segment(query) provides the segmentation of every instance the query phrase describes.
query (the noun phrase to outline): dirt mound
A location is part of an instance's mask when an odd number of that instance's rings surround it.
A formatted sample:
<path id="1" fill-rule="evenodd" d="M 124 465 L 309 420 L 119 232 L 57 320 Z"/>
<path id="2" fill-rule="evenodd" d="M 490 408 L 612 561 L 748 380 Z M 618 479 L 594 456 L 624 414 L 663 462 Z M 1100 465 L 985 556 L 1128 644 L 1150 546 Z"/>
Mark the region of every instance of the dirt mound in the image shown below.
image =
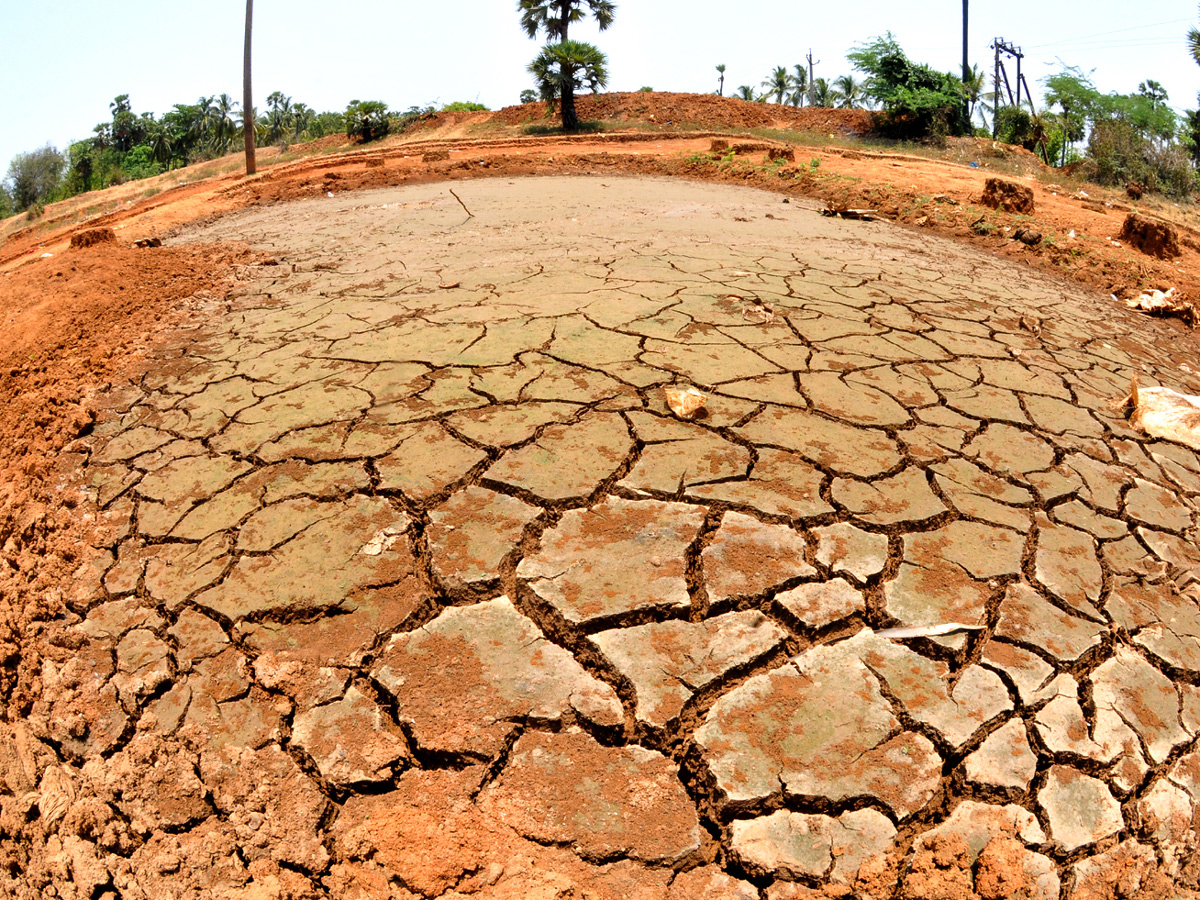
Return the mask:
<path id="1" fill-rule="evenodd" d="M 1030 151 L 1019 145 L 1008 144 L 988 138 L 970 137 L 946 138 L 944 158 L 949 161 L 967 164 L 974 163 L 978 166 L 989 160 L 1002 160 L 1007 169 L 1015 170 L 1025 175 L 1033 175 L 1051 170 L 1036 153 Z"/>
<path id="2" fill-rule="evenodd" d="M 78 232 L 72 236 L 70 243 L 72 249 L 86 248 L 105 243 L 116 243 L 116 237 L 114 231 L 110 228 L 98 228 Z"/>
<path id="3" fill-rule="evenodd" d="M 635 92 L 582 95 L 576 98 L 577 111 L 582 121 L 608 121 L 653 124 L 711 130 L 734 128 L 771 128 L 857 135 L 869 133 L 873 128 L 873 115 L 870 111 L 815 108 L 799 108 L 775 104 L 750 102 L 734 98 L 702 94 L 659 92 Z M 487 121 L 507 125 L 539 123 L 547 117 L 546 104 L 539 102 L 506 107 L 491 114 Z M 437 119 L 454 114 L 438 114 Z"/>
<path id="4" fill-rule="evenodd" d="M 1176 229 L 1168 225 L 1150 220 L 1131 212 L 1124 220 L 1120 236 L 1141 252 L 1162 259 L 1174 258 L 1181 255 Z"/>
<path id="5" fill-rule="evenodd" d="M 994 178 L 988 178 L 981 200 L 984 205 L 994 209 L 1023 214 L 1032 214 L 1034 207 L 1033 193 L 1031 189 L 1005 180 Z"/>
<path id="6" fill-rule="evenodd" d="M 309 142 L 305 142 L 302 147 L 305 152 L 328 150 L 341 147 L 349 147 L 355 144 L 347 135 L 340 133 L 334 133 Z"/>

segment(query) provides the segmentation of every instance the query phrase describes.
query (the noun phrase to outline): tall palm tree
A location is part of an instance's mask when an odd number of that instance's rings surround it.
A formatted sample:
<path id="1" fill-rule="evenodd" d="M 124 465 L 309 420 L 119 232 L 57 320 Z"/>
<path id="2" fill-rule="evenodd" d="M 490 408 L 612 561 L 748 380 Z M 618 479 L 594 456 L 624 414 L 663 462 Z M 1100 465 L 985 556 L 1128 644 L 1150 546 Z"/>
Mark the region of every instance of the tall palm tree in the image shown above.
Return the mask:
<path id="1" fill-rule="evenodd" d="M 828 108 L 831 102 L 831 89 L 828 81 L 824 78 L 819 77 L 812 80 L 811 90 L 815 107 Z"/>
<path id="2" fill-rule="evenodd" d="M 236 132 L 238 127 L 233 117 L 238 105 L 236 101 L 227 94 L 223 93 L 217 97 L 213 108 L 211 129 L 214 143 L 219 152 L 223 154 L 228 152 L 230 140 Z"/>
<path id="3" fill-rule="evenodd" d="M 976 64 L 971 64 L 967 70 L 967 76 L 964 80 L 963 84 L 967 99 L 968 107 L 968 118 L 973 117 L 977 106 L 982 103 L 987 111 L 991 111 L 991 105 L 986 102 L 986 73 Z"/>
<path id="4" fill-rule="evenodd" d="M 719 79 L 718 96 L 723 96 L 723 86 L 725 78 L 726 64 L 720 64 L 715 67 L 719 75 Z"/>
<path id="5" fill-rule="evenodd" d="M 214 103 L 215 97 L 202 97 L 197 100 L 195 107 L 195 116 L 190 120 L 189 137 L 198 146 L 202 145 L 208 141 L 215 108 Z"/>
<path id="6" fill-rule="evenodd" d="M 778 66 L 771 73 L 760 85 L 766 89 L 764 96 L 769 97 L 775 95 L 777 104 L 783 104 L 785 96 L 790 89 L 791 83 L 789 74 L 785 66 Z"/>
<path id="7" fill-rule="evenodd" d="M 278 141 L 283 136 L 286 126 L 290 123 L 292 116 L 292 106 L 291 99 L 278 91 L 270 93 L 267 99 L 268 111 L 267 118 L 268 122 L 267 141 L 272 142 Z"/>
<path id="8" fill-rule="evenodd" d="M 1046 110 L 1042 110 L 1031 114 L 1031 138 L 1040 149 L 1044 161 L 1047 165 L 1051 164 L 1048 155 L 1048 143 L 1051 131 L 1054 125 L 1053 114 Z"/>
<path id="9" fill-rule="evenodd" d="M 518 9 L 521 14 L 521 27 L 531 39 L 540 31 L 544 31 L 548 39 L 566 46 L 570 22 L 580 21 L 589 13 L 595 18 L 600 30 L 604 31 L 613 23 L 616 5 L 610 0 L 518 0 Z M 599 81 L 585 78 L 600 87 L 607 83 L 606 58 L 597 48 L 591 47 L 599 57 L 599 61 L 591 54 L 582 52 L 578 47 L 570 48 L 570 52 L 563 46 L 553 53 L 546 54 L 552 45 L 548 45 L 530 65 L 529 70 L 539 78 L 533 67 L 542 67 L 552 60 L 576 59 L 572 72 L 559 71 L 554 77 L 538 81 L 539 90 L 545 99 L 544 86 L 554 84 L 559 89 L 564 130 L 574 130 L 579 126 L 574 99 L 576 76 L 586 71 L 588 65 L 598 65 L 604 77 Z"/>
<path id="10" fill-rule="evenodd" d="M 251 77 L 252 12 L 253 0 L 247 0 L 244 49 L 243 117 L 242 128 L 243 134 L 247 177 L 256 173 L 254 118 Z"/>
<path id="11" fill-rule="evenodd" d="M 150 146 L 152 155 L 155 161 L 170 169 L 174 154 L 174 149 L 172 136 L 168 128 L 163 125 L 159 125 L 149 131 L 148 142 Z"/>
<path id="12" fill-rule="evenodd" d="M 586 85 L 594 92 L 607 85 L 607 58 L 598 48 L 590 44 L 569 40 L 547 45 L 528 67 L 536 82 L 541 96 L 552 110 L 557 100 L 561 100 L 562 121 L 564 130 L 573 131 L 578 129 L 579 123 L 573 100 L 575 90 Z M 572 99 L 569 107 L 567 101 L 568 96 Z"/>
<path id="13" fill-rule="evenodd" d="M 315 119 L 316 112 L 303 103 L 296 103 L 291 109 L 291 122 L 294 131 L 293 140 L 298 142 Z"/>
<path id="14" fill-rule="evenodd" d="M 1199 66 L 1200 64 L 1200 31 L 1197 27 L 1193 26 L 1189 31 L 1187 36 L 1190 54 Z"/>
<path id="15" fill-rule="evenodd" d="M 865 90 L 862 82 L 855 79 L 853 75 L 843 75 L 834 79 L 831 86 L 831 97 L 836 108 L 853 109 L 860 109 L 865 103 Z"/>
<path id="16" fill-rule="evenodd" d="M 530 38 L 536 37 L 538 31 L 544 31 L 549 39 L 560 41 L 568 40 L 568 29 L 571 22 L 581 21 L 589 12 L 596 19 L 601 31 L 606 30 L 612 23 L 615 12 L 615 4 L 609 0 L 518 0 L 518 9 L 521 13 L 521 26 Z"/>
<path id="17" fill-rule="evenodd" d="M 797 64 L 793 66 L 793 73 L 788 76 L 790 89 L 787 102 L 796 107 L 803 107 L 806 97 L 808 71 L 803 65 Z"/>

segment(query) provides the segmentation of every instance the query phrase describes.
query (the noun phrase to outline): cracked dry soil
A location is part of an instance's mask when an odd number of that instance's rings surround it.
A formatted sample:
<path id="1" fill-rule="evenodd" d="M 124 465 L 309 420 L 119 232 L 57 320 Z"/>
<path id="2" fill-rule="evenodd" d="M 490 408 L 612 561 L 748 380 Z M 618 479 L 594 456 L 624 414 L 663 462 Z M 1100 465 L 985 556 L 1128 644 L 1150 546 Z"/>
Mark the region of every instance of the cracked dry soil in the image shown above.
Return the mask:
<path id="1" fill-rule="evenodd" d="M 1100 298 L 960 246 L 879 223 L 841 222 L 752 189 L 622 177 L 476 180 L 457 189 L 473 217 L 439 183 L 249 209 L 184 232 L 174 244 L 239 241 L 274 258 L 228 302 L 210 302 L 166 341 L 144 378 L 108 396 L 95 432 L 75 444 L 77 510 L 92 532 L 49 639 L 27 716 L 0 726 L 0 891 L 19 898 L 766 898 L 1088 898 L 1197 896 L 1196 820 L 1200 796 L 1200 554 L 1196 546 L 1200 461 L 1192 451 L 1137 434 L 1114 406 L 1132 377 L 1200 394 L 1180 341 Z M 694 383 L 711 395 L 702 416 L 683 422 L 667 410 L 663 386 Z M 941 636 L 889 640 L 881 629 L 951 623 L 974 627 Z"/>

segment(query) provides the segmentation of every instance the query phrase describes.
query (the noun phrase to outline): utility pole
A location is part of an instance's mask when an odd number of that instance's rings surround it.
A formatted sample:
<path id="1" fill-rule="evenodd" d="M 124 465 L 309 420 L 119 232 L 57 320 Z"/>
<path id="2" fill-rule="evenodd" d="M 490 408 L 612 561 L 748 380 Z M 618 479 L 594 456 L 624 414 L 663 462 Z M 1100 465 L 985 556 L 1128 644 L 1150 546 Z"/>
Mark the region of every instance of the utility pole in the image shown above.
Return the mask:
<path id="1" fill-rule="evenodd" d="M 968 51 L 968 6 L 969 0 L 963 0 L 962 5 L 962 78 L 964 86 L 968 83 L 969 76 Z M 970 100 L 964 95 L 963 109 L 964 119 L 969 127 L 973 127 L 970 123 Z"/>
<path id="2" fill-rule="evenodd" d="M 992 47 L 995 51 L 993 81 L 993 104 L 992 108 L 993 130 L 993 141 L 997 138 L 998 133 L 997 124 L 1000 94 L 999 89 L 1000 70 L 999 47 L 999 39 L 993 42 Z"/>
<path id="3" fill-rule="evenodd" d="M 993 137 L 997 137 L 996 116 L 999 110 L 1001 76 L 1010 105 L 1020 107 L 1022 100 L 1022 88 L 1032 113 L 1036 111 L 1029 87 L 1021 70 L 1021 62 L 1024 55 L 1020 47 L 1016 47 L 1002 38 L 996 38 L 991 45 L 995 52 L 994 71 Z M 1016 91 L 1015 98 L 1001 57 L 1003 53 L 1016 59 Z"/>
<path id="4" fill-rule="evenodd" d="M 962 77 L 965 85 L 969 77 L 968 50 L 968 6 L 969 0 L 963 0 L 962 5 Z"/>
<path id="5" fill-rule="evenodd" d="M 243 117 L 244 139 L 246 174 L 250 176 L 256 174 L 256 164 L 254 122 L 251 81 L 251 73 L 252 55 L 251 51 L 252 37 L 253 0 L 247 0 L 244 51 L 244 72 Z"/>
<path id="6" fill-rule="evenodd" d="M 811 47 L 807 54 L 807 59 L 809 74 L 809 107 L 815 107 L 816 103 L 815 81 L 813 73 L 814 71 L 814 64 Z"/>

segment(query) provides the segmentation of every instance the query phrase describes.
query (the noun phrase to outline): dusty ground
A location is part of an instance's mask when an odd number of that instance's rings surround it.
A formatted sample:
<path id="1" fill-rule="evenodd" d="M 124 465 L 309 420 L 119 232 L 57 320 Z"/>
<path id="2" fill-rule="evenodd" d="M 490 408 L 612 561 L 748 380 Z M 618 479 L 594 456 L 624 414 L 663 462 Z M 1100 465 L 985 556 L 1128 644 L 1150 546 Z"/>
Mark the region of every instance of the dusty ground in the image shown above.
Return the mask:
<path id="1" fill-rule="evenodd" d="M 1038 212 L 1096 245 L 1080 266 L 968 228 L 982 173 L 930 161 L 821 151 L 821 164 L 767 165 L 757 150 L 724 164 L 705 135 L 404 142 L 363 155 L 277 165 L 257 180 L 192 184 L 106 216 L 122 243 L 72 251 L 52 228 L 9 241 L 0 279 L 6 303 L 6 524 L 3 533 L 7 720 L 0 728 L 0 878 L 13 896 L 1171 897 L 1194 892 L 1200 618 L 1194 597 L 1196 456 L 1133 432 L 1113 407 L 1133 373 L 1195 394 L 1195 339 L 1177 323 L 1138 318 L 1092 287 L 1188 284 L 1174 263 L 1138 262 L 1082 225 L 1115 217 L 1037 185 Z M 885 204 L 923 196 L 935 184 L 951 200 L 890 216 L 973 238 L 978 250 L 894 225 L 821 219 L 805 195 Z M 704 416 L 684 423 L 665 409 L 664 386 L 695 383 L 711 394 Z M 939 638 L 888 639 L 882 628 L 952 622 L 979 628 Z M 167 248 L 134 251 L 128 241 L 172 230 Z M 770 187 L 628 179 L 631 172 Z M 563 171 L 593 177 L 523 179 Z"/>

